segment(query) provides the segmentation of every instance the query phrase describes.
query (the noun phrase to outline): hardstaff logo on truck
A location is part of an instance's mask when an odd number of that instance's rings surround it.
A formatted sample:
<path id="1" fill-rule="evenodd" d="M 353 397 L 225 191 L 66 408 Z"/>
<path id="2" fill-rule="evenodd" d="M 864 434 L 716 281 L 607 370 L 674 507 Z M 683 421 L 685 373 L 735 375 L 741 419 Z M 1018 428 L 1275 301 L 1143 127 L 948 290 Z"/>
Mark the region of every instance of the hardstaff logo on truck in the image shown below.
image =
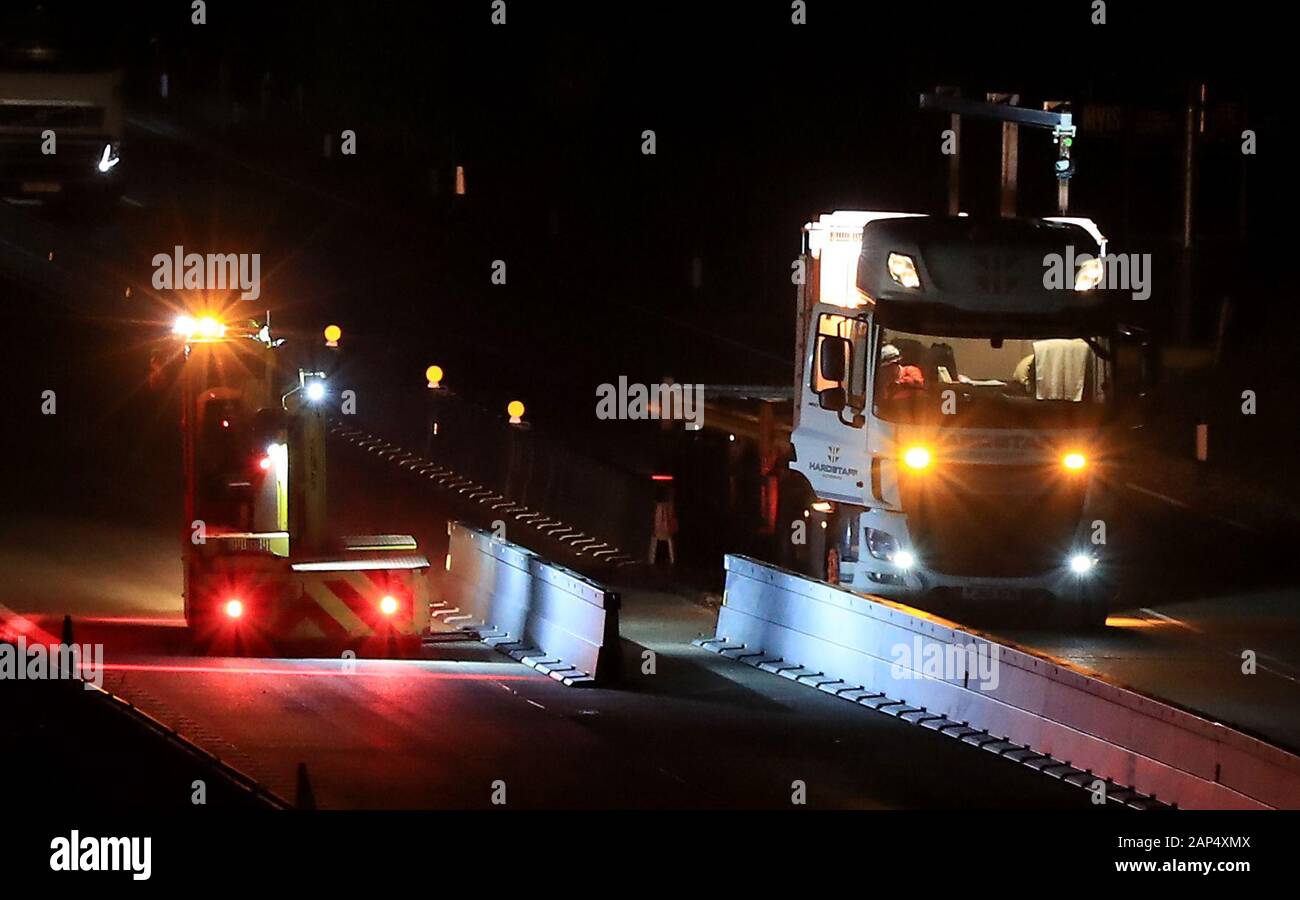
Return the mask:
<path id="1" fill-rule="evenodd" d="M 828 446 L 827 451 L 828 463 L 812 462 L 808 464 L 808 470 L 827 474 L 846 477 L 857 477 L 858 469 L 841 466 L 837 464 L 840 456 L 841 448 L 834 446 Z"/>

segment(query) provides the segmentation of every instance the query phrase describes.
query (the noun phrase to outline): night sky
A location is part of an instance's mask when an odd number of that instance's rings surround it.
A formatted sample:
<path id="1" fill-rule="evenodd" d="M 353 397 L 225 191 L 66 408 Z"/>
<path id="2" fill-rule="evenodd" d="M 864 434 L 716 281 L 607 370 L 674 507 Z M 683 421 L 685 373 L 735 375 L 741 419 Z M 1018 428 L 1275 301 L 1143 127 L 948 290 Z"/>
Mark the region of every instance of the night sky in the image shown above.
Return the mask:
<path id="1" fill-rule="evenodd" d="M 1240 8 L 1182 5 L 1176 14 L 1131 3 L 1108 3 L 1106 25 L 1091 25 L 1091 4 L 841 4 L 812 0 L 806 26 L 791 25 L 789 4 L 600 4 L 509 2 L 506 27 L 490 25 L 491 3 L 209 2 L 207 25 L 192 26 L 187 2 L 144 2 L 91 13 L 69 3 L 63 19 L 98 52 L 115 51 L 129 73 L 128 109 L 159 109 L 158 78 L 169 73 L 168 115 L 200 119 L 238 103 L 244 111 L 231 151 L 253 164 L 299 151 L 308 166 L 319 164 L 321 135 L 350 127 L 359 133 L 359 155 L 329 177 L 370 179 L 377 187 L 365 211 L 343 215 L 329 227 L 366 232 L 380 218 L 396 229 L 383 248 L 295 278 L 292 265 L 280 269 L 282 293 L 313 291 L 312 315 L 350 316 L 363 329 L 392 330 L 395 342 L 440 328 L 449 360 L 487 385 L 524 366 L 559 392 L 628 374 L 631 378 L 788 383 L 794 294 L 788 278 L 802 223 L 835 207 L 943 210 L 947 163 L 938 150 L 946 115 L 917 110 L 917 94 L 940 84 L 959 85 L 969 97 L 991 90 L 1019 90 L 1027 107 L 1052 98 L 1124 109 L 1122 130 L 1078 137 L 1072 213 L 1095 216 L 1119 249 L 1149 251 L 1156 257 L 1156 323 L 1171 329 L 1181 203 L 1180 130 L 1188 87 L 1204 79 L 1228 126 L 1203 141 L 1197 205 L 1198 270 L 1193 336 L 1208 337 L 1222 295 L 1238 299 L 1242 340 L 1273 332 L 1289 315 L 1293 287 L 1250 263 L 1279 244 L 1288 159 L 1286 85 L 1272 70 L 1285 51 Z M 996 211 L 999 126 L 968 120 L 964 133 L 963 206 L 973 213 Z M 1053 213 L 1052 141 L 1044 131 L 1021 132 L 1021 213 Z M 1258 132 L 1260 154 L 1242 164 L 1239 121 Z M 509 263 L 509 285 L 492 289 L 487 278 L 493 259 Z M 452 172 L 466 170 L 468 194 L 452 196 Z M 656 155 L 640 152 L 644 129 L 656 131 Z M 267 199 L 266 235 L 276 230 L 274 197 Z"/>

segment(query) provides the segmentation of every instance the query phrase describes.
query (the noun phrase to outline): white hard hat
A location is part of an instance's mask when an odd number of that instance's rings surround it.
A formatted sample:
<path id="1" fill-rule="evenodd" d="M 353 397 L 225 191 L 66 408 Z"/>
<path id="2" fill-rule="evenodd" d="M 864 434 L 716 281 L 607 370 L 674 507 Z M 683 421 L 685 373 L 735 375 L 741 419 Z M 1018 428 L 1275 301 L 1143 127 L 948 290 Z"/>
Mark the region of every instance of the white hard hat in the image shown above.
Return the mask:
<path id="1" fill-rule="evenodd" d="M 894 344 L 885 344 L 881 349 L 881 365 L 897 362 L 901 355 L 899 350 Z"/>

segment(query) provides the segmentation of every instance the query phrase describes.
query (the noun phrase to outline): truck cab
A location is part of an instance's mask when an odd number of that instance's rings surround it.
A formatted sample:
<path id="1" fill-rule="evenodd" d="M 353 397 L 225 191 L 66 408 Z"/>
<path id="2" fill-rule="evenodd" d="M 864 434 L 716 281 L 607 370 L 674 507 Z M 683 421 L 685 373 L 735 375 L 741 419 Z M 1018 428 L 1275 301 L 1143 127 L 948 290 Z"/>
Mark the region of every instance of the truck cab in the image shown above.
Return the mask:
<path id="1" fill-rule="evenodd" d="M 86 17 L 101 15 L 92 9 L 65 9 L 61 17 L 39 5 L 33 9 L 21 4 L 0 14 L 0 197 L 21 204 L 71 204 L 82 208 L 112 210 L 123 192 L 124 174 L 120 156 L 124 122 L 123 105 L 124 73 L 111 51 L 109 39 L 86 22 Z"/>
<path id="2" fill-rule="evenodd" d="M 799 301 L 800 352 L 796 372 L 792 468 L 805 476 L 815 496 L 834 505 L 825 573 L 859 590 L 909 603 L 938 598 L 942 607 L 1041 602 L 1084 623 L 1103 622 L 1114 584 L 1105 544 L 1114 501 L 1110 472 L 1116 456 L 1116 435 L 1134 425 L 1134 400 L 1150 377 L 1149 365 L 1120 366 L 1122 343 L 1150 344 L 1125 321 L 1125 296 L 1101 284 L 1107 243 L 1096 225 L 1087 219 L 984 219 L 869 212 L 835 212 L 805 226 Z"/>

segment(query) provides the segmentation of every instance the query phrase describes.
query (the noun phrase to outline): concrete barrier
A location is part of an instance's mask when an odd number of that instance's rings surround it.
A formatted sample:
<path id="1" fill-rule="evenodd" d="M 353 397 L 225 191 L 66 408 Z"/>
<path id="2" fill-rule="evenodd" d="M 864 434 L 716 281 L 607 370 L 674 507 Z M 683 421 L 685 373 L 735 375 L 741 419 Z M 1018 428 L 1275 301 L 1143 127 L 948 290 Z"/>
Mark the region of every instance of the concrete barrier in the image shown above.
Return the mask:
<path id="1" fill-rule="evenodd" d="M 486 643 L 564 683 L 578 685 L 609 682 L 617 676 L 619 640 L 617 594 L 571 570 L 545 560 L 526 548 L 493 537 L 490 533 L 459 523 L 451 523 L 447 568 L 440 578 L 441 596 L 433 605 L 433 618 L 464 630 L 473 630 Z"/>
<path id="2" fill-rule="evenodd" d="M 1088 787 L 1098 779 L 1109 781 L 1110 799 L 1146 806 L 1141 795 L 1182 808 L 1300 808 L 1300 758 L 1241 732 L 1024 649 L 996 641 L 908 607 L 861 595 L 741 556 L 726 557 L 726 587 L 715 638 L 696 642 L 701 646 L 867 706 L 877 708 Z M 996 660 L 996 678 L 981 678 L 971 668 L 931 666 L 933 659 L 971 659 L 973 654 Z"/>

